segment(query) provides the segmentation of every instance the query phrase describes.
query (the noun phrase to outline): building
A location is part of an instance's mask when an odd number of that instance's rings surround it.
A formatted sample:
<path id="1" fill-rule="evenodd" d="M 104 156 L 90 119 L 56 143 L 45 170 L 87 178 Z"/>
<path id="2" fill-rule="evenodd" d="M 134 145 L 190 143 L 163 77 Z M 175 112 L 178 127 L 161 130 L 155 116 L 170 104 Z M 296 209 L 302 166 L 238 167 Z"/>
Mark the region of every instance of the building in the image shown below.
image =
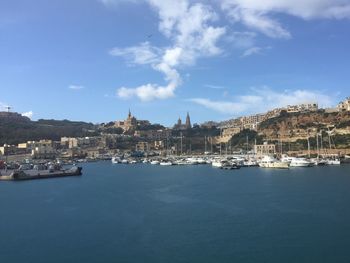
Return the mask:
<path id="1" fill-rule="evenodd" d="M 347 98 L 343 101 L 338 104 L 337 107 L 337 108 L 339 112 L 350 111 L 350 97 Z"/>
<path id="2" fill-rule="evenodd" d="M 174 126 L 173 129 L 178 130 L 185 130 L 190 129 L 192 128 L 189 112 L 187 112 L 186 119 L 186 120 L 185 124 L 183 124 L 181 119 L 180 116 L 177 122 Z"/>
<path id="3" fill-rule="evenodd" d="M 154 148 L 157 150 L 164 149 L 165 147 L 164 141 L 160 140 L 158 141 L 154 141 Z"/>
<path id="4" fill-rule="evenodd" d="M 255 145 L 254 147 L 254 151 L 257 156 L 270 155 L 272 155 L 276 153 L 276 148 L 274 144 L 268 144 L 267 142 L 263 142 L 265 143 L 261 145 Z"/>
<path id="5" fill-rule="evenodd" d="M 0 154 L 3 155 L 11 155 L 16 154 L 17 147 L 14 145 L 9 145 L 5 144 L 1 147 L 0 148 Z"/>
<path id="6" fill-rule="evenodd" d="M 147 142 L 138 142 L 136 145 L 135 150 L 137 151 L 144 152 L 148 152 L 150 150 L 149 143 Z"/>
<path id="7" fill-rule="evenodd" d="M 146 120 L 138 120 L 132 115 L 130 109 L 126 120 L 120 121 L 116 121 L 115 123 L 115 127 L 118 128 L 122 128 L 124 132 L 130 131 L 131 130 L 135 130 L 139 127 L 149 126 L 150 124 L 150 122 Z"/>
<path id="8" fill-rule="evenodd" d="M 137 130 L 134 132 L 134 136 L 137 137 L 152 140 L 160 140 L 169 138 L 171 135 L 171 130 L 167 129 L 162 129 L 164 130 Z"/>
<path id="9" fill-rule="evenodd" d="M 55 157 L 56 155 L 56 151 L 53 147 L 53 142 L 50 140 L 40 140 L 36 145 L 34 149 L 32 149 L 32 153 L 31 154 L 33 158 L 42 159 L 51 159 Z"/>
<path id="10" fill-rule="evenodd" d="M 287 112 L 290 113 L 308 112 L 314 112 L 318 110 L 318 104 L 316 103 L 305 103 L 307 104 L 292 105 L 288 105 L 286 109 Z"/>
<path id="11" fill-rule="evenodd" d="M 66 148 L 72 149 L 73 148 L 82 148 L 97 147 L 99 144 L 101 138 L 99 137 L 76 137 L 78 138 L 72 137 L 62 137 L 60 143 L 61 147 Z"/>

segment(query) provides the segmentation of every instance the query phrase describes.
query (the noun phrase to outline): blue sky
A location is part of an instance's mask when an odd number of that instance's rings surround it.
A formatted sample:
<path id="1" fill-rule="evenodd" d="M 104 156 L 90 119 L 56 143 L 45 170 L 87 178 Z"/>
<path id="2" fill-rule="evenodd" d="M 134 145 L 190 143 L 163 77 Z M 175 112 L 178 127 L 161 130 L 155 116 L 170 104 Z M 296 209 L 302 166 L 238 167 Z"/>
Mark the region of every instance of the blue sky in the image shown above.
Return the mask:
<path id="1" fill-rule="evenodd" d="M 103 122 L 125 118 L 129 107 L 136 117 L 167 125 L 175 123 L 178 117 L 184 118 L 188 110 L 194 122 L 200 123 L 208 120 L 223 120 L 248 114 L 263 112 L 271 108 L 297 103 L 318 101 L 321 106 L 333 106 L 341 100 L 350 95 L 350 0 L 225 0 L 219 1 L 167 0 L 36 0 L 1 0 L 0 6 L 0 107 L 11 105 L 15 111 L 32 115 L 32 119 L 47 118 Z"/>

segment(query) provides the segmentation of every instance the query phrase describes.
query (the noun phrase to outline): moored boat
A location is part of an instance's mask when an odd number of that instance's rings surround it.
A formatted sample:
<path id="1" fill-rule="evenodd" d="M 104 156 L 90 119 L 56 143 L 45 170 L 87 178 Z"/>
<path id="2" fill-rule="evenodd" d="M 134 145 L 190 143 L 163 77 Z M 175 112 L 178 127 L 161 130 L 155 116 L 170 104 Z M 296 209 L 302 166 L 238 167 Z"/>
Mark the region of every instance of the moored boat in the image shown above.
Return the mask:
<path id="1" fill-rule="evenodd" d="M 289 167 L 289 163 L 284 161 L 280 161 L 270 156 L 264 156 L 258 163 L 260 168 L 271 168 L 284 169 L 288 169 Z"/>

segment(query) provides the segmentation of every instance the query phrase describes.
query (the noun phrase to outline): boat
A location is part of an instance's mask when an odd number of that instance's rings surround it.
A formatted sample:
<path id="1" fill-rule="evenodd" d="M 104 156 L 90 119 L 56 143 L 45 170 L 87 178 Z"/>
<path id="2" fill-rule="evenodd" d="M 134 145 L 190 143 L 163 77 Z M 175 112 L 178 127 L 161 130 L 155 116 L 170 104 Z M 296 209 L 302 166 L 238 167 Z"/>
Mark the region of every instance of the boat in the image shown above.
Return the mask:
<path id="1" fill-rule="evenodd" d="M 223 165 L 222 161 L 218 160 L 213 160 L 211 164 L 212 164 L 212 167 L 221 168 Z"/>
<path id="2" fill-rule="evenodd" d="M 258 162 L 254 160 L 246 160 L 248 161 L 243 161 L 243 166 L 245 167 L 249 167 L 258 166 Z"/>
<path id="3" fill-rule="evenodd" d="M 220 169 L 231 170 L 236 169 L 240 169 L 240 166 L 235 163 L 227 162 L 222 162 L 222 167 L 221 165 Z"/>
<path id="4" fill-rule="evenodd" d="M 112 157 L 111 161 L 114 165 L 115 164 L 121 163 L 121 161 L 120 157 Z"/>
<path id="5" fill-rule="evenodd" d="M 319 158 L 315 158 L 313 159 L 310 160 L 314 163 L 315 166 L 323 166 L 327 165 L 327 161 L 323 159 Z"/>
<path id="6" fill-rule="evenodd" d="M 346 163 L 346 164 L 350 163 L 350 156 L 349 155 L 345 155 L 341 161 L 342 163 Z"/>
<path id="7" fill-rule="evenodd" d="M 271 168 L 284 169 L 288 169 L 289 167 L 289 163 L 285 161 L 280 161 L 274 158 L 275 157 L 268 156 L 264 156 L 258 163 L 260 168 Z"/>
<path id="8" fill-rule="evenodd" d="M 290 167 L 310 167 L 314 166 L 314 163 L 306 158 L 294 157 L 283 156 L 281 160 L 281 161 L 286 162 L 288 162 Z"/>
<path id="9" fill-rule="evenodd" d="M 327 165 L 340 165 L 341 163 L 340 159 L 327 159 L 326 161 Z"/>
<path id="10" fill-rule="evenodd" d="M 124 159 L 120 161 L 122 162 L 120 163 L 124 164 L 128 164 L 130 162 L 126 159 Z"/>
<path id="11" fill-rule="evenodd" d="M 169 161 L 163 161 L 159 163 L 161 166 L 169 166 L 173 165 L 173 163 Z"/>
<path id="12" fill-rule="evenodd" d="M 157 160 L 154 160 L 150 162 L 150 164 L 155 165 L 157 165 L 161 163 Z"/>
<path id="13" fill-rule="evenodd" d="M 187 160 L 186 160 L 188 164 L 192 165 L 196 165 L 199 164 L 198 160 L 195 158 L 187 158 Z"/>

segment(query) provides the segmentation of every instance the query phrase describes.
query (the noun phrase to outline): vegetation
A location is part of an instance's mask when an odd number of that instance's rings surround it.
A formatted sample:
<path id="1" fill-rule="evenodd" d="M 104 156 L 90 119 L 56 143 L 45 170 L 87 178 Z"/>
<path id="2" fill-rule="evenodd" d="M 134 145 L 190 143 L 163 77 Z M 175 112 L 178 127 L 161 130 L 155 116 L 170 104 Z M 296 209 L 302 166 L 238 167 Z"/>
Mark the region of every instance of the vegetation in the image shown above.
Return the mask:
<path id="1" fill-rule="evenodd" d="M 239 148 L 246 149 L 247 145 L 247 137 L 248 139 L 248 144 L 249 142 L 248 149 L 251 150 L 252 148 L 252 146 L 255 142 L 255 140 L 257 144 L 262 144 L 263 142 L 263 137 L 261 136 L 255 131 L 247 129 L 245 129 L 240 132 L 240 133 L 234 135 L 231 139 L 229 143 L 231 145 L 235 148 Z"/>
<path id="2" fill-rule="evenodd" d="M 0 119 L 0 145 L 6 144 L 15 144 L 28 141 L 35 140 L 45 139 L 58 140 L 62 137 L 66 136 L 71 137 L 77 137 L 92 136 L 97 135 L 95 124 L 82 122 L 77 122 L 65 120 L 60 121 L 56 120 L 45 120 L 41 119 L 37 121 L 23 122 L 12 122 L 5 119 Z"/>

